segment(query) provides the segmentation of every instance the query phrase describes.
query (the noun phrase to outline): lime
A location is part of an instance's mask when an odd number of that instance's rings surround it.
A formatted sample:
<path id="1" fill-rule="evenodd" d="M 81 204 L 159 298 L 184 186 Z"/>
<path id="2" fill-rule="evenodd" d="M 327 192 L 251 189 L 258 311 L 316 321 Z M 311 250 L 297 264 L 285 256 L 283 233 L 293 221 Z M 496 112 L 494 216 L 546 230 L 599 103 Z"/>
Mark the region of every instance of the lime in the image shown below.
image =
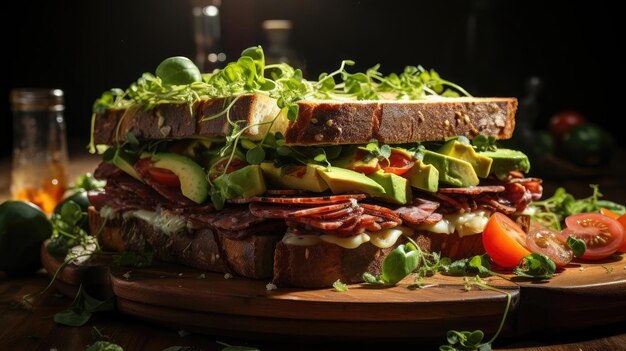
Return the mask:
<path id="1" fill-rule="evenodd" d="M 52 235 L 52 226 L 46 215 L 42 212 L 40 208 L 30 202 L 14 201 L 6 201 L 0 205 L 0 269 L 11 275 L 19 275 L 32 273 L 41 267 L 40 256 L 40 245 Z"/>

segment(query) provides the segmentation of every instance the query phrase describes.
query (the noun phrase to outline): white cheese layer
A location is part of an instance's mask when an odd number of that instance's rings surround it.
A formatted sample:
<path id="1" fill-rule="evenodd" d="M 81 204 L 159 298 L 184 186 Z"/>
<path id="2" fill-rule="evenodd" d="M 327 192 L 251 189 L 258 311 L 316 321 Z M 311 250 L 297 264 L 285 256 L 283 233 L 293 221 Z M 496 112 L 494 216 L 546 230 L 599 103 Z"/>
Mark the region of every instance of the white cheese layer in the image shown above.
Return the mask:
<path id="1" fill-rule="evenodd" d="M 442 234 L 451 234 L 456 231 L 460 237 L 482 233 L 486 225 L 491 214 L 489 211 L 479 211 L 464 213 L 444 215 L 442 220 L 434 224 L 421 224 L 414 227 L 418 230 L 422 230 Z"/>
<path id="2" fill-rule="evenodd" d="M 329 243 L 334 244 L 346 249 L 354 249 L 367 242 L 369 242 L 377 247 L 382 249 L 392 247 L 397 241 L 402 234 L 412 235 L 413 231 L 409 228 L 400 226 L 394 228 L 381 230 L 376 232 L 365 232 L 354 236 L 344 237 L 333 235 L 299 234 L 295 234 L 288 230 L 282 240 L 285 244 L 301 246 L 312 246 L 318 244 L 323 241 Z"/>

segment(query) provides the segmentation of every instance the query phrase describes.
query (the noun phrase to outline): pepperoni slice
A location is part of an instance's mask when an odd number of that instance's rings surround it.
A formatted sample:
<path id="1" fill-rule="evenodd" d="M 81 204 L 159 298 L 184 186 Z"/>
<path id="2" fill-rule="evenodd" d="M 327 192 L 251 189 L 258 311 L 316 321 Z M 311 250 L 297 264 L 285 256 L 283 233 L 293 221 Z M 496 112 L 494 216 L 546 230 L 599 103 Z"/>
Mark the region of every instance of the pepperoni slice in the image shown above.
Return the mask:
<path id="1" fill-rule="evenodd" d="M 421 222 L 423 223 L 421 224 L 426 224 L 428 225 L 435 224 L 442 220 L 443 219 L 443 215 L 439 213 L 433 213 Z"/>
<path id="2" fill-rule="evenodd" d="M 247 204 L 252 202 L 255 201 L 255 197 L 251 197 L 247 198 L 237 198 L 227 199 L 226 201 L 227 203 L 238 204 Z"/>
<path id="3" fill-rule="evenodd" d="M 343 195 L 338 195 L 315 197 L 267 197 L 263 196 L 259 197 L 255 197 L 253 201 L 258 202 L 284 204 L 317 205 L 323 205 L 336 203 L 340 202 L 349 201 L 352 199 L 357 200 L 364 199 L 366 196 L 363 194 L 347 194 Z"/>
<path id="4" fill-rule="evenodd" d="M 369 231 L 373 232 L 380 231 L 382 228 L 381 224 L 380 224 L 376 222 L 374 222 L 364 225 L 364 228 Z"/>
<path id="5" fill-rule="evenodd" d="M 496 193 L 505 191 L 505 186 L 495 185 L 490 186 L 476 186 L 472 187 L 454 188 L 439 188 L 439 192 L 441 193 L 456 194 L 475 195 L 487 192 L 494 192 Z"/>
<path id="6" fill-rule="evenodd" d="M 309 226 L 315 228 L 323 230 L 332 230 L 340 228 L 344 224 L 340 221 L 322 221 L 306 217 L 302 217 L 287 220 L 287 224 L 291 226 L 296 223 L 304 224 Z"/>
<path id="7" fill-rule="evenodd" d="M 297 207 L 291 206 L 271 205 L 253 202 L 249 206 L 250 211 L 257 217 L 268 218 L 290 218 L 307 216 L 311 215 L 336 211 L 346 208 L 350 208 L 353 202 L 346 202 L 314 207 Z"/>
<path id="8" fill-rule="evenodd" d="M 265 194 L 272 195 L 297 195 L 305 193 L 306 192 L 302 190 L 290 189 L 267 189 L 265 193 Z"/>
<path id="9" fill-rule="evenodd" d="M 391 210 L 385 207 L 380 206 L 371 204 L 360 204 L 365 209 L 365 213 L 377 216 L 395 221 L 401 223 L 400 217 Z"/>
<path id="10" fill-rule="evenodd" d="M 313 214 L 308 217 L 319 219 L 331 219 L 340 217 L 344 216 L 353 212 L 355 210 L 351 207 L 346 207 L 348 208 L 344 208 L 337 211 L 320 214 Z"/>

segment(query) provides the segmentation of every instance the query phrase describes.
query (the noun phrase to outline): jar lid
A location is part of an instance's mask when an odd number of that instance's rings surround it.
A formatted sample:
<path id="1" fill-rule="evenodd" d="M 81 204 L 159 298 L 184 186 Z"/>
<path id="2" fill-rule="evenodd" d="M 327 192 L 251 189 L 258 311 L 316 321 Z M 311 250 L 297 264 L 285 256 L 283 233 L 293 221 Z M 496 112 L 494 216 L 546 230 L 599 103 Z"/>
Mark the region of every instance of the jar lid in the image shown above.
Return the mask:
<path id="1" fill-rule="evenodd" d="M 64 94 L 62 90 L 58 89 L 34 88 L 19 88 L 11 90 L 10 99 L 13 109 L 28 110 L 54 110 L 56 111 L 64 109 Z"/>

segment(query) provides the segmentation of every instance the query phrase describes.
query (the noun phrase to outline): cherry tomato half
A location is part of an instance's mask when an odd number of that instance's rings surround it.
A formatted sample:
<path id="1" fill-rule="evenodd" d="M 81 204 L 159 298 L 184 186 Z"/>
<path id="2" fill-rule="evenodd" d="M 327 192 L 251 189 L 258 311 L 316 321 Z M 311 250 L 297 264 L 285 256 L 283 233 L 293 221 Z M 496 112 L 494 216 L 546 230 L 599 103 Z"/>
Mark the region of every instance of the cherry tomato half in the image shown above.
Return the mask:
<path id="1" fill-rule="evenodd" d="M 159 183 L 169 186 L 174 187 L 180 187 L 180 180 L 178 176 L 173 172 L 167 169 L 155 167 L 148 168 L 148 172 L 153 179 Z"/>
<path id="2" fill-rule="evenodd" d="M 552 134 L 558 142 L 561 142 L 565 134 L 575 127 L 586 123 L 586 119 L 579 112 L 566 110 L 558 113 L 551 118 L 549 122 L 549 128 Z"/>
<path id="3" fill-rule="evenodd" d="M 560 233 L 551 229 L 540 226 L 531 226 L 526 238 L 526 245 L 531 252 L 545 255 L 549 258 L 559 267 L 565 267 L 573 258 L 573 252 L 566 243 L 566 238 L 560 235 Z"/>
<path id="4" fill-rule="evenodd" d="M 585 241 L 587 248 L 585 254 L 580 258 L 588 260 L 597 260 L 605 258 L 615 253 L 622 244 L 626 234 L 623 226 L 616 220 L 604 215 L 597 213 L 582 213 L 568 216 L 565 221 L 567 228 L 562 231 L 561 235 L 565 237 L 572 236 Z"/>
<path id="5" fill-rule="evenodd" d="M 605 208 L 601 208 L 600 213 L 604 215 L 612 218 L 617 220 L 624 228 L 626 231 L 626 214 L 622 215 L 621 216 L 614 212 Z M 626 236 L 625 234 L 624 241 L 617 251 L 620 252 L 626 252 Z"/>
<path id="6" fill-rule="evenodd" d="M 388 162 L 387 160 L 383 160 L 380 162 L 382 166 L 385 173 L 392 173 L 397 175 L 401 175 L 409 171 L 413 167 L 414 163 L 411 159 L 411 157 L 402 152 L 396 150 L 392 150 Z"/>
<path id="7" fill-rule="evenodd" d="M 208 173 L 211 182 L 224 173 L 224 168 L 228 162 L 229 157 L 224 157 L 216 162 L 210 169 Z M 237 157 L 233 157 L 225 173 L 230 173 L 241 168 L 245 167 L 248 163 L 242 159 Z"/>
<path id="8" fill-rule="evenodd" d="M 521 259 L 527 256 L 531 253 L 526 247 L 526 234 L 518 224 L 504 214 L 496 212 L 489 219 L 483 231 L 482 237 L 483 245 L 487 253 L 494 262 L 500 267 L 510 269 L 514 268 L 520 263 Z"/>

